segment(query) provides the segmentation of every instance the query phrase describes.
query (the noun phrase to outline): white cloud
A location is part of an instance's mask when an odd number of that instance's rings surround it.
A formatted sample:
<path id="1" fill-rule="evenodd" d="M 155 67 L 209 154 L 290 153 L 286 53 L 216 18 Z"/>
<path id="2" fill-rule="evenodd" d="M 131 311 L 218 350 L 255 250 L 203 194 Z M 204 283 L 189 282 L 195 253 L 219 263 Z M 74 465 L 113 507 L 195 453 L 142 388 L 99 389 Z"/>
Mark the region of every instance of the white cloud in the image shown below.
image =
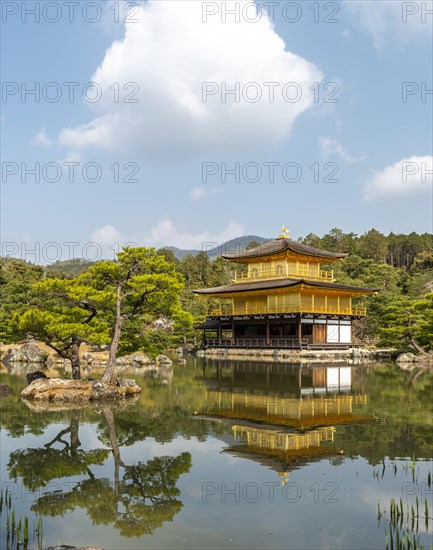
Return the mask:
<path id="1" fill-rule="evenodd" d="M 47 147 L 51 146 L 54 142 L 50 139 L 47 136 L 45 128 L 42 128 L 34 137 L 32 140 L 33 143 L 39 145 L 45 146 Z"/>
<path id="2" fill-rule="evenodd" d="M 371 200 L 386 195 L 405 195 L 414 193 L 431 191 L 433 182 L 432 174 L 433 170 L 433 156 L 411 156 L 411 157 L 403 159 L 375 173 L 363 188 L 363 200 Z"/>
<path id="3" fill-rule="evenodd" d="M 226 228 L 217 234 L 211 233 L 207 230 L 195 234 L 177 229 L 171 220 L 161 220 L 151 229 L 150 236 L 145 239 L 145 243 L 158 248 L 166 246 L 173 246 L 185 249 L 196 249 L 205 250 L 220 245 L 229 240 L 243 235 L 245 231 L 243 226 L 234 222 L 230 222 Z"/>
<path id="4" fill-rule="evenodd" d="M 125 246 L 145 246 L 159 248 L 167 246 L 173 246 L 184 249 L 193 249 L 206 250 L 214 247 L 219 246 L 227 241 L 245 234 L 245 227 L 235 222 L 231 222 L 219 233 L 212 233 L 206 230 L 196 233 L 181 230 L 174 225 L 173 221 L 165 219 L 160 221 L 152 227 L 148 235 L 129 240 L 113 225 L 108 224 L 95 230 L 91 235 L 89 243 L 89 252 L 92 256 L 92 261 L 98 255 L 103 258 L 115 259 L 117 253 Z M 97 244 L 98 251 L 93 250 L 91 243 Z"/>
<path id="5" fill-rule="evenodd" d="M 200 186 L 193 188 L 190 192 L 188 196 L 193 200 L 200 200 L 208 196 L 218 193 L 222 192 L 222 188 L 207 188 L 203 186 Z"/>
<path id="6" fill-rule="evenodd" d="M 90 243 L 95 243 L 98 247 L 97 254 L 93 251 L 94 254 L 103 258 L 115 259 L 117 254 L 127 242 L 118 229 L 109 224 L 108 224 L 96 230 L 91 234 Z"/>
<path id="7" fill-rule="evenodd" d="M 394 42 L 398 39 L 408 41 L 424 37 L 429 38 L 431 34 L 432 15 L 430 15 L 433 8 L 433 2 L 428 0 L 421 2 L 409 2 L 397 0 L 367 0 L 359 1 L 345 0 L 343 5 L 350 18 L 365 31 L 370 35 L 376 48 L 382 47 L 385 42 Z"/>
<path id="8" fill-rule="evenodd" d="M 166 1 L 150 0 L 136 12 L 137 23 L 126 25 L 124 38 L 113 42 L 101 64 L 90 79 L 102 88 L 102 100 L 94 104 L 97 116 L 87 124 L 61 130 L 58 140 L 60 144 L 74 150 L 95 147 L 109 152 L 141 158 L 230 153 L 276 146 L 289 136 L 295 119 L 314 104 L 310 85 L 322 81 L 322 74 L 313 64 L 286 49 L 286 45 L 265 15 L 254 25 L 242 18 L 237 24 L 232 17 L 223 23 L 220 16 L 207 17 L 207 22 L 202 22 L 202 2 L 194 0 Z M 240 102 L 229 94 L 226 101 L 221 100 L 223 85 L 230 89 L 240 84 Z M 286 99 L 282 92 L 284 84 L 294 82 L 299 86 L 298 101 L 291 103 L 287 101 L 287 96 L 295 97 L 295 87 L 286 90 Z M 203 103 L 202 90 L 204 84 L 213 82 L 218 93 L 207 96 L 207 101 Z M 119 82 L 119 101 L 114 103 L 113 85 Z M 263 95 L 258 102 L 250 102 L 244 98 L 252 100 L 257 89 Z M 274 101 L 269 100 L 271 87 L 268 83 L 274 83 Z M 129 93 L 138 103 L 125 103 Z M 229 0 L 227 10 L 237 4 Z M 256 84 L 245 89 L 247 83 Z"/>
<path id="9" fill-rule="evenodd" d="M 322 157 L 327 158 L 327 157 L 338 156 L 347 162 L 357 162 L 365 159 L 365 157 L 353 157 L 347 152 L 342 144 L 339 140 L 327 137 L 320 137 L 319 140 L 319 144 Z"/>

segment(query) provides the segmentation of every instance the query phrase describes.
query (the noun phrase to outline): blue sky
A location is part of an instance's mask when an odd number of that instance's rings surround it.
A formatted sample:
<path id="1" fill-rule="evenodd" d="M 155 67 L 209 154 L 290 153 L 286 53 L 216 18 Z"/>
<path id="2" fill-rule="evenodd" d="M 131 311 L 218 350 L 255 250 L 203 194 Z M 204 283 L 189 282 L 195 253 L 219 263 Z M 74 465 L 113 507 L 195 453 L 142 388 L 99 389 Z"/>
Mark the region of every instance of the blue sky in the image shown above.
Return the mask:
<path id="1" fill-rule="evenodd" d="M 285 223 L 294 239 L 312 232 L 322 234 L 334 227 L 360 234 L 372 227 L 385 232 L 432 232 L 432 2 L 369 1 L 339 2 L 211 2 L 172 0 L 124 3 L 110 0 L 106 2 L 83 2 L 77 7 L 68 2 L 2 2 L 2 221 L 1 230 L 2 252 L 41 262 L 74 256 L 110 256 L 125 242 L 155 246 L 173 245 L 184 248 L 201 248 L 202 242 L 220 242 L 246 233 L 274 237 Z M 24 172 L 36 168 L 37 176 Z M 26 93 L 36 86 L 37 94 Z"/>

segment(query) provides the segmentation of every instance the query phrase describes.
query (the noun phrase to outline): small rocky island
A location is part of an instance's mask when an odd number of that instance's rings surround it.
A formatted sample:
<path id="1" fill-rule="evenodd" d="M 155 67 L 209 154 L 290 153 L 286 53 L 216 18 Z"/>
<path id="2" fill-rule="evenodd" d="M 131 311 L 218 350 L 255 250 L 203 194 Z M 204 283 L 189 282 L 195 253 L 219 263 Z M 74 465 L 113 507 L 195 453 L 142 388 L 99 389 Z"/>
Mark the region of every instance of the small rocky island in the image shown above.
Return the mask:
<path id="1" fill-rule="evenodd" d="M 59 378 L 51 378 L 41 377 L 31 382 L 21 393 L 22 398 L 29 399 L 60 402 L 90 401 L 104 399 L 122 398 L 140 393 L 142 388 L 132 379 L 118 379 L 116 383 L 108 384 L 95 380 L 75 380 Z"/>
<path id="2" fill-rule="evenodd" d="M 87 349 L 83 352 L 80 358 L 86 378 L 82 379 L 58 378 L 57 370 L 53 371 L 49 369 L 63 368 L 67 373 L 70 369 L 69 362 L 56 354 L 41 342 L 30 339 L 26 342 L 16 345 L 6 346 L 2 345 L 0 351 L 3 363 L 7 366 L 25 371 L 33 367 L 26 375 L 27 386 L 21 393 L 21 397 L 27 400 L 55 402 L 55 403 L 86 402 L 109 399 L 121 399 L 136 395 L 141 392 L 141 387 L 131 378 L 122 377 L 128 372 L 148 372 L 163 381 L 172 375 L 172 362 L 166 355 L 160 355 L 153 359 L 141 352 L 116 358 L 116 369 L 114 381 L 107 383 L 97 379 L 89 378 L 89 374 L 96 377 L 104 370 L 108 357 L 108 350 L 92 352 Z M 48 377 L 54 373 L 55 377 Z"/>

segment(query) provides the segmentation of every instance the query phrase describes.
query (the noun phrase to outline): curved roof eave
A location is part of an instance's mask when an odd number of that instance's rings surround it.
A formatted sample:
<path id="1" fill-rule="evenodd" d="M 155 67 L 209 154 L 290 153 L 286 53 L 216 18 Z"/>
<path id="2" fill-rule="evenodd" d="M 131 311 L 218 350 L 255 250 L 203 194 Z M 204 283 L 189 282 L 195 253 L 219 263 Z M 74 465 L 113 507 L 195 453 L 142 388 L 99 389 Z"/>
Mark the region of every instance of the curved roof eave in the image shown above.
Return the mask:
<path id="1" fill-rule="evenodd" d="M 287 238 L 281 238 L 248 250 L 236 252 L 231 252 L 221 255 L 224 259 L 241 262 L 245 260 L 278 254 L 287 250 L 290 250 L 296 254 L 321 258 L 333 261 L 344 258 L 348 254 L 327 251 L 302 244 Z"/>
<path id="2" fill-rule="evenodd" d="M 286 279 L 262 281 L 239 283 L 234 283 L 218 287 L 193 290 L 194 294 L 205 295 L 229 294 L 241 292 L 251 292 L 265 290 L 283 289 L 294 286 L 303 285 L 312 287 L 323 288 L 331 290 L 343 290 L 356 293 L 371 293 L 378 292 L 380 289 L 368 287 L 360 287 L 335 283 L 316 281 L 309 281 L 304 279 L 296 280 Z"/>

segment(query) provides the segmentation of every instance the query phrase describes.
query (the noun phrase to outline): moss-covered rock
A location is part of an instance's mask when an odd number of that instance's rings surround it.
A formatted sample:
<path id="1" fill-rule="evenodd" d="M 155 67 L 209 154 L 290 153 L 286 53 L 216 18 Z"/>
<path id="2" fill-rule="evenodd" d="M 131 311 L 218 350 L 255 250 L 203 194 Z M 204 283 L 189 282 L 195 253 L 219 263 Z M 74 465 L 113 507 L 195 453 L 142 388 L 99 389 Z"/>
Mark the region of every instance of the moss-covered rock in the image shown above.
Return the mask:
<path id="1" fill-rule="evenodd" d="M 124 398 L 130 395 L 134 395 L 141 392 L 141 388 L 136 384 L 135 380 L 129 379 L 118 379 L 116 383 L 106 384 L 99 381 L 75 380 L 56 378 L 49 379 L 37 379 L 30 383 L 21 393 L 21 397 L 28 399 L 62 402 L 91 401 L 95 400 Z"/>

